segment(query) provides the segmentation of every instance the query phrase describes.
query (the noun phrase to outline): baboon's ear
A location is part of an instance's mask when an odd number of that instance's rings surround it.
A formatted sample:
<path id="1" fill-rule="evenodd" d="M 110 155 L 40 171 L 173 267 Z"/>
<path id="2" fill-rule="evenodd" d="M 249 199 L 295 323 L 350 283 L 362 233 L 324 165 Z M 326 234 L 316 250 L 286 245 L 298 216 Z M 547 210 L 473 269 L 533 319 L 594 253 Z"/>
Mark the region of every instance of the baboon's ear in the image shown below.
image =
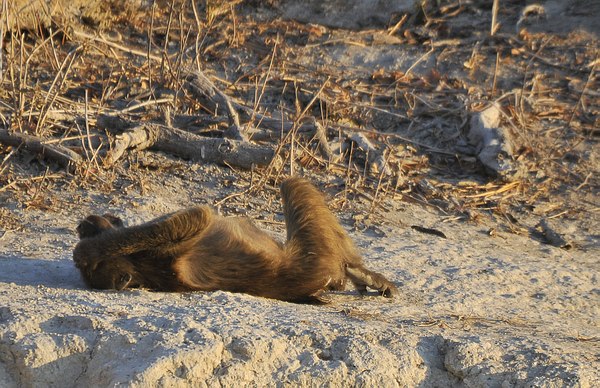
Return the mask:
<path id="1" fill-rule="evenodd" d="M 127 273 L 125 273 L 120 275 L 116 275 L 115 281 L 114 288 L 119 291 L 125 289 L 129 285 L 133 278 L 131 274 Z"/>

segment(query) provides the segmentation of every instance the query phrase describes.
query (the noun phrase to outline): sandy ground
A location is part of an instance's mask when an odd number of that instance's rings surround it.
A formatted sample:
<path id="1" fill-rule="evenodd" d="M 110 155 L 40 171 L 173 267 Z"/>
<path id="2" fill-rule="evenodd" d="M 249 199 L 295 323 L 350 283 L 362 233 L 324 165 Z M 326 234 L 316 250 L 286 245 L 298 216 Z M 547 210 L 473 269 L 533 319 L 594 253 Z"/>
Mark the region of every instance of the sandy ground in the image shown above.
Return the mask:
<path id="1" fill-rule="evenodd" d="M 598 247 L 593 235 L 587 233 L 588 248 L 567 251 L 511 234 L 489 235 L 490 223 L 485 220 L 478 223 L 458 221 L 444 222 L 442 216 L 423 207 L 401 201 L 387 201 L 388 212 L 374 226 L 361 230 L 351 227 L 351 214 L 361 214 L 360 204 L 340 215 L 364 254 L 368 266 L 383 273 L 399 285 L 401 296 L 394 301 L 374 296 L 360 297 L 352 289 L 335 295 L 330 306 L 306 306 L 223 292 L 171 294 L 146 291 L 106 292 L 86 289 L 70 257 L 76 238 L 73 228 L 84 213 L 110 211 L 122 214 L 131 225 L 192 203 L 212 203 L 240 189 L 244 181 L 231 185 L 228 174 L 211 167 L 206 171 L 195 171 L 197 179 L 183 173 L 149 185 L 145 196 L 130 188 L 112 200 L 100 192 L 54 190 L 53 195 L 61 200 L 62 209 L 54 212 L 14 208 L 10 214 L 23 226 L 3 231 L 0 280 L 0 387 L 88 386 L 213 386 L 217 385 L 300 386 L 495 386 L 592 387 L 600 385 L 599 360 L 600 350 L 598 264 Z M 279 203 L 256 197 L 245 209 L 280 240 L 284 235 L 280 210 L 270 219 L 269 208 L 278 209 Z M 432 226 L 446 234 L 446 239 L 416 231 L 410 225 Z M 182 170 L 195 168 L 183 163 Z"/>

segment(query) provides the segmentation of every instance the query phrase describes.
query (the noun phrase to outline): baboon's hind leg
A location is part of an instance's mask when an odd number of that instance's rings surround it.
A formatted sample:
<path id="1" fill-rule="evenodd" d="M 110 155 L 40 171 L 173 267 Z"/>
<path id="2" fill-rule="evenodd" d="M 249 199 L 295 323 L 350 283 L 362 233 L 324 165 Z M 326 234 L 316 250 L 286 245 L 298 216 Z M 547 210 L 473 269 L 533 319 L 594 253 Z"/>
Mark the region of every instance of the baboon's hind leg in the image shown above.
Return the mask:
<path id="1" fill-rule="evenodd" d="M 361 266 L 348 266 L 346 269 L 346 274 L 361 294 L 366 294 L 367 290 L 367 287 L 378 291 L 382 295 L 386 297 L 396 297 L 398 294 L 398 290 L 396 286 L 385 278 L 383 275 L 369 270 Z"/>
<path id="2" fill-rule="evenodd" d="M 388 297 L 395 297 L 398 293 L 396 286 L 380 274 L 366 269 L 359 254 L 352 241 L 333 213 L 328 209 L 323 196 L 312 184 L 302 178 L 290 178 L 283 182 L 281 188 L 288 238 L 286 246 L 296 248 L 302 263 L 312 263 L 313 267 L 306 266 L 313 270 L 314 278 L 321 282 L 314 288 L 318 291 L 330 289 L 343 289 L 345 279 L 349 278 L 361 294 L 367 293 L 367 287 L 378 291 L 382 295 Z M 321 298 L 320 294 L 309 293 L 310 300 L 317 300 Z M 315 265 L 319 265 L 319 271 L 314 271 Z"/>

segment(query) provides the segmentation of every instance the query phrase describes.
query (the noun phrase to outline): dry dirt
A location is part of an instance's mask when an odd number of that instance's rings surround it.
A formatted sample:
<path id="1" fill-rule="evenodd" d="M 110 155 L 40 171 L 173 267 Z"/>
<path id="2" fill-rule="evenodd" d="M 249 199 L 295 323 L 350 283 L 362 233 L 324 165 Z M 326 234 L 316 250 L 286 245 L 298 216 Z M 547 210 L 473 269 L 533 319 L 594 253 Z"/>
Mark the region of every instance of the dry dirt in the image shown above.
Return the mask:
<path id="1" fill-rule="evenodd" d="M 491 1 L 440 2 L 440 6 L 395 2 L 393 13 L 383 1 L 351 2 L 330 23 L 325 2 L 264 1 L 200 3 L 197 20 L 188 2 L 159 2 L 135 15 L 107 20 L 79 20 L 72 28 L 93 36 L 93 27 L 118 40 L 87 40 L 69 30 L 53 39 L 3 30 L 2 83 L 0 93 L 0 129 L 29 133 L 70 147 L 86 159 L 71 175 L 51 160 L 0 143 L 0 387 L 139 386 L 263 386 L 600 387 L 600 193 L 598 59 L 598 7 L 594 1 L 547 2 L 544 15 L 522 19 L 522 1 L 501 2 L 497 37 L 489 38 Z M 245 215 L 283 241 L 285 233 L 277 189 L 279 180 L 293 171 L 316 182 L 360 248 L 369 267 L 396 282 L 402 295 L 393 301 L 376 296 L 359 297 L 353 289 L 334 294 L 328 306 L 300 305 L 224 292 L 170 294 L 139 290 L 119 292 L 87 290 L 71 260 L 77 222 L 88 213 L 116 213 L 132 225 L 193 204 L 211 204 L 225 215 Z M 179 89 L 179 66 L 195 66 L 195 53 L 199 51 L 203 68 L 227 94 L 263 112 L 294 118 L 303 111 L 326 125 L 328 142 L 340 157 L 328 164 L 321 159 L 310 139 L 282 140 L 277 162 L 249 172 L 191 161 L 151 150 L 132 152 L 112 167 L 99 162 L 111 137 L 95 125 L 98 115 L 116 112 L 132 121 L 166 121 L 204 111 L 202 105 Z M 486 175 L 466 137 L 469 119 L 494 100 L 502 107 L 504 127 L 512 128 L 521 175 L 502 178 Z M 349 140 L 356 132 L 366 135 L 387 162 L 380 167 Z M 152 14 L 155 54 L 174 53 L 168 65 L 144 57 Z M 71 49 L 86 46 L 67 73 L 60 66 Z M 185 128 L 214 137 L 223 135 L 223 120 L 207 129 Z M 564 240 L 558 245 L 538 225 L 543 219 Z M 26 68 L 15 54 L 20 41 L 31 58 Z M 136 110 L 127 107 L 144 101 L 152 102 Z M 123 47 L 135 47 L 141 54 L 124 52 Z M 197 34 L 196 19 L 204 29 Z"/>

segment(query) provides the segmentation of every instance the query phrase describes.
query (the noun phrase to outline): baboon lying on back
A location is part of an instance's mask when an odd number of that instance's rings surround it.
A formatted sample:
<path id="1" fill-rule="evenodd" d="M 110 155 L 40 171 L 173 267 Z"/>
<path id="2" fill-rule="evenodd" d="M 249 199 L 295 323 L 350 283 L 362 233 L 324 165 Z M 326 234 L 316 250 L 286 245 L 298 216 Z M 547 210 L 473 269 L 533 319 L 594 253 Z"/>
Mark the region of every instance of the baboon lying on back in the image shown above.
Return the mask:
<path id="1" fill-rule="evenodd" d="M 81 222 L 77 229 L 80 239 L 74 251 L 73 258 L 85 281 L 91 288 L 119 290 L 138 287 L 161 291 L 226 290 L 294 302 L 319 303 L 328 302 L 323 296 L 324 290 L 342 290 L 348 277 L 361 294 L 366 293 L 367 287 L 379 291 L 382 296 L 391 297 L 397 294 L 397 288 L 383 276 L 367 269 L 350 238 L 326 205 L 322 195 L 309 181 L 299 178 L 290 178 L 282 183 L 281 190 L 287 233 L 287 242 L 282 245 L 247 219 L 234 217 L 224 219 L 207 206 L 199 206 L 180 211 L 137 226 L 125 227 L 119 217 L 91 215 Z"/>

